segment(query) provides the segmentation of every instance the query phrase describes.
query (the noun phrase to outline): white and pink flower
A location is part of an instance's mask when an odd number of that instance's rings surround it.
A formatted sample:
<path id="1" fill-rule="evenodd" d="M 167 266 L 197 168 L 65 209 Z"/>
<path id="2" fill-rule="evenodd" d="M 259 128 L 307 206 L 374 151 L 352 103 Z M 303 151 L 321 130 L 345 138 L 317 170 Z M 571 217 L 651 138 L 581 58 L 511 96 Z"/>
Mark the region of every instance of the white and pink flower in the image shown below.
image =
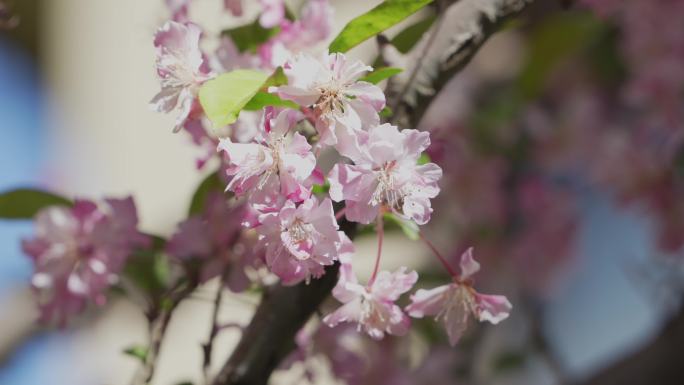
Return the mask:
<path id="1" fill-rule="evenodd" d="M 251 282 L 246 274 L 246 268 L 250 266 L 256 268 L 262 264 L 263 253 L 261 249 L 255 246 L 256 236 L 243 227 L 243 223 L 250 214 L 248 207 L 243 204 L 230 204 L 224 194 L 218 193 L 210 193 L 207 198 L 204 212 L 199 215 L 192 216 L 178 225 L 178 229 L 168 241 L 166 247 L 168 254 L 182 261 L 197 260 L 202 262 L 199 271 L 199 282 L 205 282 L 220 275 L 227 287 L 234 292 L 241 292 L 248 288 Z"/>
<path id="2" fill-rule="evenodd" d="M 326 51 L 321 57 L 300 53 L 284 64 L 284 72 L 288 78 L 288 84 L 273 89 L 283 98 L 291 100 L 303 106 L 312 107 L 316 120 L 316 128 L 320 135 L 319 142 L 324 145 L 334 145 L 344 141 L 355 141 L 356 132 L 362 130 L 379 122 L 378 112 L 385 106 L 385 96 L 380 88 L 370 83 L 357 80 L 366 72 L 373 68 L 357 60 L 349 60 L 341 53 L 328 54 Z M 340 152 L 344 154 L 344 149 L 337 148 Z"/>
<path id="3" fill-rule="evenodd" d="M 399 336 L 407 334 L 410 325 L 410 319 L 395 302 L 403 294 L 409 291 L 417 280 L 418 276 L 415 270 L 407 273 L 405 266 L 394 272 L 382 271 L 377 275 L 376 279 L 367 286 L 359 284 L 353 271 L 351 264 L 343 263 L 340 270 L 340 279 L 333 291 L 333 296 L 344 304 L 335 311 L 324 318 L 323 322 L 331 328 L 343 322 L 352 322 L 357 323 L 359 331 L 363 330 L 372 338 L 378 340 L 383 338 L 385 333 Z"/>
<path id="4" fill-rule="evenodd" d="M 235 143 L 229 138 L 221 139 L 217 150 L 225 152 L 229 166 L 226 171 L 232 178 L 226 189 L 232 191 L 238 195 L 242 195 L 249 191 L 250 202 L 267 204 L 276 202 L 280 196 L 299 202 L 310 195 L 311 176 L 316 164 L 316 159 L 306 138 L 297 132 L 290 133 L 291 129 L 296 121 L 296 111 L 284 110 L 278 114 L 275 119 L 270 119 L 272 113 L 266 112 L 264 122 L 264 132 L 257 136 L 254 143 Z"/>
<path id="5" fill-rule="evenodd" d="M 384 124 L 370 129 L 364 139 L 358 153 L 351 152 L 349 157 L 354 161 L 354 165 L 340 164 L 335 165 L 329 175 L 331 198 L 336 201 L 346 201 L 346 217 L 351 221 L 367 224 L 374 220 L 383 210 L 390 211 L 405 218 L 414 220 L 419 226 L 428 222 L 432 211 L 430 200 L 439 194 L 438 180 L 442 177 L 442 169 L 434 163 L 417 165 L 421 153 L 430 145 L 429 133 L 412 130 L 399 131 L 395 126 Z"/>
<path id="6" fill-rule="evenodd" d="M 511 304 L 505 296 L 497 295 L 488 295 L 477 293 L 473 287 L 472 276 L 480 270 L 480 264 L 474 260 L 471 247 L 462 255 L 460 264 L 461 272 L 460 276 L 454 278 L 454 283 L 437 287 L 429 290 L 419 289 L 411 298 L 411 304 L 405 308 L 411 317 L 420 318 L 427 316 L 435 316 L 437 320 L 442 322 L 447 332 L 451 346 L 455 345 L 460 339 L 466 330 L 469 318 L 474 317 L 481 322 L 486 321 L 496 325 L 508 317 L 512 308 Z"/>
<path id="7" fill-rule="evenodd" d="M 35 220 L 36 234 L 34 238 L 23 241 L 22 246 L 25 253 L 33 259 L 34 271 L 31 282 L 38 298 L 42 321 L 47 322 L 55 320 L 63 326 L 70 315 L 80 312 L 90 301 L 102 306 L 106 301 L 106 290 L 115 282 L 127 258 L 136 247 L 143 247 L 149 245 L 149 238 L 140 233 L 136 228 L 138 220 L 134 201 L 130 197 L 126 199 L 107 199 L 101 208 L 93 202 L 84 200 L 77 200 L 73 207 L 54 206 L 43 209 L 38 213 Z"/>
<path id="8" fill-rule="evenodd" d="M 325 266 L 333 264 L 345 250 L 345 246 L 351 245 L 351 241 L 340 231 L 333 212 L 332 202 L 326 198 L 319 204 L 314 196 L 302 202 L 298 207 L 293 201 L 287 201 L 279 211 L 266 213 L 259 217 L 260 226 L 256 227 L 261 242 L 266 248 L 266 263 L 273 273 L 280 277 L 284 284 L 289 285 L 319 277 L 323 275 Z"/>
<path id="9" fill-rule="evenodd" d="M 200 85 L 209 78 L 209 72 L 202 53 L 199 47 L 199 42 L 202 32 L 198 26 L 190 23 L 183 24 L 173 21 L 167 21 L 155 34 L 154 44 L 156 48 L 156 60 L 157 72 L 161 80 L 161 91 L 149 102 L 154 111 L 168 113 L 174 110 L 178 110 L 174 133 L 182 128 L 193 113 L 201 108 L 196 100 Z"/>

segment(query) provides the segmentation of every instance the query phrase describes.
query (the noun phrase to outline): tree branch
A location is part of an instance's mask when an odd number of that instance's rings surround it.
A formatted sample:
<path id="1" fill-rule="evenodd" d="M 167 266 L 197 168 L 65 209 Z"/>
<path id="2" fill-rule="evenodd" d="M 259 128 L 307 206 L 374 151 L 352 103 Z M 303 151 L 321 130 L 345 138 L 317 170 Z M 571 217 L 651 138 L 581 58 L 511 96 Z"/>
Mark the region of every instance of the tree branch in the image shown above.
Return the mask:
<path id="1" fill-rule="evenodd" d="M 324 276 L 307 284 L 303 283 L 295 286 L 283 286 L 279 284 L 267 288 L 255 313 L 233 353 L 214 380 L 213 385 L 265 385 L 273 371 L 279 364 L 294 348 L 294 337 L 320 305 L 328 296 L 337 282 L 339 263 L 327 267 Z M 356 230 L 356 224 L 342 220 L 339 227 L 352 239 Z"/>
<path id="2" fill-rule="evenodd" d="M 426 35 L 405 58 L 408 65 L 419 61 L 425 65 L 417 71 L 423 71 L 422 76 L 411 69 L 411 76 L 407 83 L 399 86 L 409 89 L 409 92 L 397 92 L 393 96 L 401 99 L 388 101 L 388 105 L 396 105 L 394 121 L 407 127 L 417 127 L 431 103 L 450 79 L 467 65 L 487 39 L 501 28 L 505 22 L 516 16 L 535 0 L 459 0 L 447 8 L 444 15 L 445 25 L 438 31 L 440 36 Z M 411 88 L 416 93 L 415 98 L 410 94 Z M 433 30 L 439 28 L 441 24 L 435 24 Z M 420 82 L 430 84 L 416 84 Z"/>

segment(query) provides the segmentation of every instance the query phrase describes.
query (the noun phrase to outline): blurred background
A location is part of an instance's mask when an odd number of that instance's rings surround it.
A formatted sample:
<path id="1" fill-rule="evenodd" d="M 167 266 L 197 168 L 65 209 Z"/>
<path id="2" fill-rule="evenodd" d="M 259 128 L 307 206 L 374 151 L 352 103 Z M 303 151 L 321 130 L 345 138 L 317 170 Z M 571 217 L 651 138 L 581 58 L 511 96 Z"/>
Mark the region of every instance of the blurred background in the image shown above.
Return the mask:
<path id="1" fill-rule="evenodd" d="M 629 1 L 623 2 L 578 2 L 567 9 L 553 1 L 535 6 L 523 18 L 489 40 L 470 65 L 444 89 L 420 126 L 432 132 L 431 158 L 445 169 L 442 191 L 428 233 L 442 249 L 455 257 L 471 244 L 484 261 L 483 292 L 505 293 L 515 305 L 512 317 L 498 327 L 477 329 L 478 347 L 470 350 L 469 383 L 523 384 L 618 383 L 601 376 L 621 369 L 632 356 L 645 365 L 652 360 L 664 362 L 673 351 L 660 340 L 683 341 L 680 308 L 684 285 L 684 268 L 681 262 L 684 227 L 682 153 L 684 82 L 684 36 L 681 1 Z M 163 1 L 19 0 L 8 3 L 20 22 L 15 28 L 0 31 L 0 133 L 0 190 L 24 186 L 44 187 L 68 196 L 96 197 L 134 195 L 144 231 L 168 236 L 186 213 L 189 197 L 207 172 L 197 172 L 194 160 L 200 151 L 185 134 L 172 135 L 174 116 L 152 113 L 147 104 L 159 87 L 154 67 L 153 33 L 169 16 Z M 20 253 L 20 238 L 31 235 L 31 223 L 0 222 L 0 384 L 127 384 L 138 363 L 121 351 L 146 339 L 145 316 L 129 301 L 117 297 L 103 309 L 94 309 L 65 331 L 38 326 L 29 287 L 30 261 Z M 176 384 L 201 378 L 200 345 L 208 332 L 213 282 L 181 306 L 169 329 L 154 384 Z M 191 18 L 201 21 L 207 35 L 216 35 L 223 28 L 253 21 L 258 10 L 249 5 L 239 20 L 224 12 L 221 0 L 196 0 L 191 7 Z M 394 233 L 387 242 L 388 266 L 407 264 L 430 274 L 435 266 L 424 246 Z M 371 8 L 378 1 L 330 0 L 336 11 L 335 32 L 353 17 Z M 258 298 L 228 296 L 223 317 L 239 323 L 247 322 Z M 216 364 L 228 356 L 239 335 L 229 330 L 219 336 Z M 649 381 L 621 383 L 682 384 L 684 375 L 675 371 Z M 376 55 L 374 43 L 368 42 L 351 53 L 370 62 Z M 374 236 L 359 238 L 360 256 L 373 254 Z M 296 383 L 296 369 L 276 375 L 274 383 Z M 402 25 L 430 16 L 420 13 Z"/>

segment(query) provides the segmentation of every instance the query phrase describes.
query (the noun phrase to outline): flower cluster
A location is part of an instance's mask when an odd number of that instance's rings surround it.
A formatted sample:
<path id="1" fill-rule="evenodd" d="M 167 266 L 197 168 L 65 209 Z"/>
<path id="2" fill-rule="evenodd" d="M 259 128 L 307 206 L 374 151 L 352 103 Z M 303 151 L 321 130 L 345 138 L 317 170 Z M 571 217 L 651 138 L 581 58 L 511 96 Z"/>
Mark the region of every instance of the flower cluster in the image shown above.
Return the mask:
<path id="1" fill-rule="evenodd" d="M 330 33 L 332 11 L 325 0 L 313 0 L 304 5 L 299 20 L 288 20 L 282 0 L 261 0 L 263 11 L 256 22 L 265 30 L 275 31 L 273 35 L 253 50 L 240 50 L 229 34 L 223 34 L 214 57 L 202 54 L 199 44 L 201 30 L 187 20 L 187 1 L 180 16 L 162 26 L 156 37 L 158 71 L 162 79 L 162 91 L 153 101 L 158 111 L 180 110 L 177 125 L 192 134 L 195 142 L 216 146 L 226 181 L 226 189 L 242 202 L 222 215 L 212 217 L 210 212 L 182 223 L 177 234 L 169 241 L 169 252 L 179 258 L 207 258 L 232 252 L 226 239 L 242 236 L 236 224 L 244 215 L 230 211 L 244 209 L 251 213 L 250 227 L 257 236 L 256 245 L 264 256 L 247 260 L 258 260 L 285 285 L 307 283 L 324 275 L 327 267 L 340 263 L 341 277 L 332 295 L 344 305 L 324 318 L 324 323 L 332 327 L 345 322 L 355 323 L 373 339 L 381 339 L 385 334 L 404 335 L 410 328 L 410 317 L 396 302 L 418 281 L 418 274 L 403 267 L 393 272 L 380 270 L 384 215 L 390 215 L 420 225 L 428 224 L 432 213 L 431 200 L 438 195 L 442 170 L 436 164 L 424 161 L 422 155 L 430 145 L 430 134 L 412 129 L 402 129 L 381 121 L 380 113 L 385 106 L 385 94 L 380 87 L 362 79 L 373 68 L 358 60 L 324 50 L 312 54 L 312 49 Z M 280 67 L 287 81 L 264 90 L 278 98 L 297 105 L 296 109 L 266 105 L 258 119 L 243 113 L 227 133 L 214 126 L 220 137 L 208 139 L 197 97 L 201 84 L 222 72 L 243 68 L 271 71 Z M 377 222 L 379 244 L 375 270 L 367 283 L 359 283 L 353 272 L 354 245 L 337 222 L 342 219 L 364 225 Z M 473 291 L 465 272 L 448 291 L 450 299 L 438 300 L 452 323 L 458 310 L 461 323 L 470 312 L 481 320 L 498 321 L 506 316 L 500 312 L 488 318 L 483 297 Z M 326 173 L 319 159 L 322 154 L 339 154 L 337 161 Z M 413 297 L 417 300 L 408 310 L 409 315 L 419 316 L 422 290 Z M 250 125 L 249 135 L 237 135 L 239 126 Z M 315 188 L 329 184 L 328 193 Z M 217 272 L 204 272 L 205 277 L 216 276 Z M 219 233 L 211 232 L 214 225 L 222 229 Z M 454 326 L 448 325 L 450 337 Z"/>
<path id="2" fill-rule="evenodd" d="M 104 204 L 99 206 L 95 202 L 84 200 L 77 200 L 72 207 L 53 206 L 40 210 L 35 219 L 36 233 L 35 237 L 24 241 L 22 246 L 25 253 L 31 257 L 34 265 L 34 271 L 31 282 L 37 295 L 41 313 L 41 320 L 45 322 L 56 321 L 63 326 L 70 315 L 80 312 L 89 301 L 102 306 L 106 301 L 105 290 L 116 282 L 127 258 L 136 247 L 145 247 L 150 240 L 136 229 L 138 220 L 133 200 L 130 197 L 126 199 L 107 199 Z"/>

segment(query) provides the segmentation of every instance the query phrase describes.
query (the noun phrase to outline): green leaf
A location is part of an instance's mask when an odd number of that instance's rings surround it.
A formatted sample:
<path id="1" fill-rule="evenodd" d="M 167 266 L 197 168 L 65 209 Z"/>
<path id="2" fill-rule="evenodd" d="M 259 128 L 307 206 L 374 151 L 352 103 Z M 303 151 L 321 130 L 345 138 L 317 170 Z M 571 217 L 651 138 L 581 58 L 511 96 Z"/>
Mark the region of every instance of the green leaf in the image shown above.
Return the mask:
<path id="1" fill-rule="evenodd" d="M 436 15 L 432 15 L 418 22 L 407 27 L 392 38 L 390 42 L 396 49 L 402 53 L 406 53 L 411 50 L 411 49 L 430 28 L 436 19 Z"/>
<path id="2" fill-rule="evenodd" d="M 71 206 L 72 202 L 66 198 L 44 191 L 29 189 L 16 189 L 0 194 L 0 219 L 31 219 L 42 209 L 49 206 L 61 205 L 62 206 Z"/>
<path id="3" fill-rule="evenodd" d="M 423 165 L 431 162 L 431 160 L 430 156 L 426 153 L 422 153 L 418 159 L 417 162 L 418 165 Z"/>
<path id="4" fill-rule="evenodd" d="M 299 109 L 299 105 L 293 101 L 281 99 L 278 95 L 266 92 L 260 91 L 242 108 L 248 111 L 256 111 L 261 109 L 267 106 L 282 107 L 284 108 Z"/>
<path id="5" fill-rule="evenodd" d="M 312 193 L 315 194 L 326 194 L 329 192 L 330 186 L 329 182 L 327 181 L 322 185 L 314 184 L 312 188 Z"/>
<path id="6" fill-rule="evenodd" d="M 591 45 L 600 35 L 599 33 L 603 27 L 602 23 L 587 14 L 574 14 L 570 13 L 556 16 L 546 19 L 532 34 L 530 41 L 530 51 L 526 62 L 522 69 L 518 79 L 518 85 L 524 96 L 533 97 L 541 91 L 550 73 L 563 61 Z"/>
<path id="7" fill-rule="evenodd" d="M 411 220 L 402 219 L 393 214 L 389 213 L 384 215 L 384 218 L 388 223 L 397 225 L 404 233 L 409 239 L 414 241 L 419 239 L 419 228 L 417 224 Z"/>
<path id="8" fill-rule="evenodd" d="M 393 26 L 432 2 L 432 0 L 387 0 L 368 12 L 354 19 L 347 24 L 336 38 L 332 42 L 329 47 L 330 52 L 345 52 L 366 40 Z"/>
<path id="9" fill-rule="evenodd" d="M 498 356 L 494 358 L 494 362 L 492 364 L 495 372 L 500 373 L 509 371 L 519 369 L 526 363 L 527 359 L 527 354 L 523 351 L 508 351 L 499 354 Z"/>
<path id="10" fill-rule="evenodd" d="M 240 69 L 222 74 L 215 78 L 204 83 L 200 89 L 199 94 L 199 100 L 207 116 L 215 126 L 221 127 L 235 122 L 241 110 L 262 87 L 269 76 L 265 73 L 253 70 Z"/>
<path id="11" fill-rule="evenodd" d="M 374 71 L 359 79 L 361 81 L 365 81 L 374 84 L 376 84 L 390 77 L 401 73 L 404 69 L 393 67 L 381 67 L 374 70 Z"/>
<path id="12" fill-rule="evenodd" d="M 156 241 L 153 249 L 144 250 L 140 250 L 132 254 L 127 261 L 122 274 L 138 287 L 138 288 L 152 299 L 157 299 L 164 295 L 171 282 L 171 267 L 167 256 L 163 253 L 164 241 L 159 244 Z"/>
<path id="13" fill-rule="evenodd" d="M 198 186 L 192 198 L 188 213 L 190 216 L 201 213 L 204 211 L 207 198 L 211 192 L 223 192 L 225 189 L 225 185 L 218 175 L 219 170 L 207 176 Z"/>
<path id="14" fill-rule="evenodd" d="M 143 346 L 137 345 L 135 345 L 124 349 L 123 353 L 139 360 L 143 363 L 146 361 L 148 353 L 148 348 Z"/>
<path id="15" fill-rule="evenodd" d="M 384 118 L 388 118 L 393 115 L 393 112 L 391 108 L 387 106 L 385 106 L 379 113 L 380 117 Z"/>
<path id="16" fill-rule="evenodd" d="M 276 27 L 267 29 L 261 26 L 257 18 L 253 23 L 222 31 L 222 35 L 230 37 L 233 41 L 240 52 L 247 52 L 245 51 L 255 52 L 258 47 L 268 41 L 272 37 L 278 34 L 280 28 Z"/>
<path id="17" fill-rule="evenodd" d="M 269 77 L 261 88 L 268 90 L 268 87 L 275 86 L 288 85 L 288 79 L 283 70 L 279 65 L 275 70 Z"/>

